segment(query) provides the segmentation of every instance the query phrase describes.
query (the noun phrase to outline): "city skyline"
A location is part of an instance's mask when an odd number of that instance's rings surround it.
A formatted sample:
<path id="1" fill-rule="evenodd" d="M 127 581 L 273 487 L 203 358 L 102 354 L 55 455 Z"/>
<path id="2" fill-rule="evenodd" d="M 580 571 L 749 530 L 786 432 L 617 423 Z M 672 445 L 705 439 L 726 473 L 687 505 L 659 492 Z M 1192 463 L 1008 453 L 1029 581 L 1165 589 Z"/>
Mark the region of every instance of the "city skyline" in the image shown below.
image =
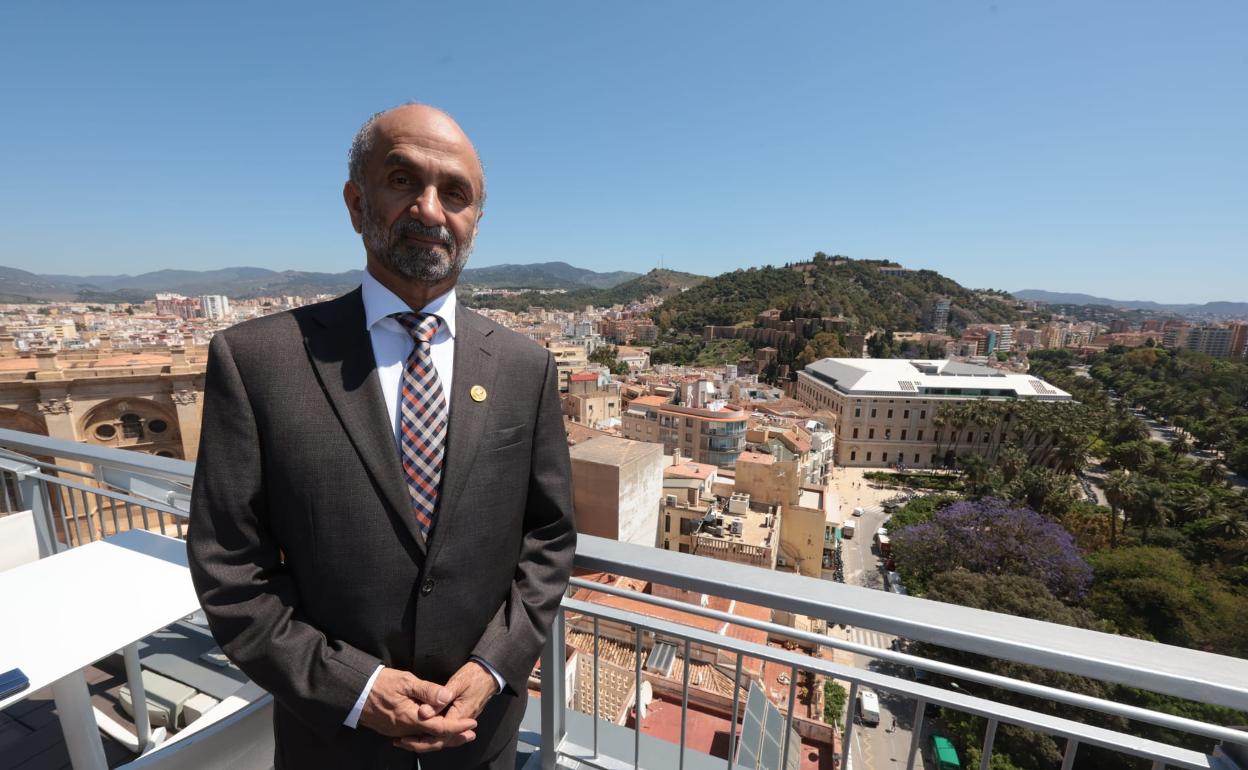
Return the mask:
<path id="1" fill-rule="evenodd" d="M 44 274 L 139 273 L 166 268 L 210 269 L 240 265 L 337 273 L 362 266 L 362 251 L 339 198 L 350 135 L 371 111 L 416 97 L 455 114 L 479 146 L 490 174 L 490 201 L 471 267 L 561 261 L 599 271 L 664 267 L 706 275 L 809 258 L 816 250 L 933 269 L 969 287 L 1066 291 L 1178 303 L 1245 300 L 1234 280 L 1248 246 L 1241 213 L 1248 208 L 1248 162 L 1242 142 L 1248 107 L 1235 98 L 1248 73 L 1241 47 L 1248 11 L 1230 2 L 1191 8 L 1160 4 L 867 8 L 801 7 L 782 17 L 756 6 L 686 6 L 665 10 L 661 26 L 634 10 L 566 6 L 548 18 L 502 9 L 486 17 L 459 9 L 244 9 L 90 8 L 63 15 L 29 2 L 0 10 L 8 114 L 27 116 L 0 126 L 7 177 L 0 198 L 9 216 L 0 264 Z M 407 24 L 465 32 L 384 43 L 376 32 Z"/>

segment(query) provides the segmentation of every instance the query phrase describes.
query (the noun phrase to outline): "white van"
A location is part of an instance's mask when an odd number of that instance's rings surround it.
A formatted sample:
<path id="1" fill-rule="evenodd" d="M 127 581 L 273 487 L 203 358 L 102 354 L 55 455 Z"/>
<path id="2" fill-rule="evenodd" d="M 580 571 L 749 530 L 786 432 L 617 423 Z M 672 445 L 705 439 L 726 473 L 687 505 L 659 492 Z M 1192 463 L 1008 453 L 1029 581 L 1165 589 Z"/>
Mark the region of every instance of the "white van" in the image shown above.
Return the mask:
<path id="1" fill-rule="evenodd" d="M 876 693 L 872 690 L 868 688 L 864 688 L 859 691 L 857 704 L 859 717 L 862 724 L 869 726 L 878 726 L 880 721 L 879 699 Z"/>
<path id="2" fill-rule="evenodd" d="M 841 529 L 842 537 L 846 539 L 853 539 L 856 529 L 855 521 L 849 520 L 851 521 L 844 522 Z"/>

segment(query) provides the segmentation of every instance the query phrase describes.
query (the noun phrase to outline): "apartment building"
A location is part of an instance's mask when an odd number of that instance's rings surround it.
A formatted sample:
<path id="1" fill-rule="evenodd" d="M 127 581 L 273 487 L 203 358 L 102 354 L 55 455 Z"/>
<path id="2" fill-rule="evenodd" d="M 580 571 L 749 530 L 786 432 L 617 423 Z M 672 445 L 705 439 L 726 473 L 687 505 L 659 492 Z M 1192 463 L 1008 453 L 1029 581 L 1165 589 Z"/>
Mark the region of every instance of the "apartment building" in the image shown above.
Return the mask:
<path id="1" fill-rule="evenodd" d="M 614 381 L 607 373 L 596 371 L 583 371 L 568 374 L 568 392 L 563 404 L 565 414 L 576 422 L 595 427 L 612 427 L 620 417 L 622 406 L 620 382 Z"/>
<path id="2" fill-rule="evenodd" d="M 732 467 L 745 447 L 747 414 L 743 408 L 720 402 L 711 403 L 705 409 L 671 404 L 662 396 L 642 396 L 632 400 L 622 416 L 622 433 L 626 438 L 663 444 L 665 453 L 678 453 L 695 461 L 726 468 Z"/>
<path id="3" fill-rule="evenodd" d="M 1186 328 L 1176 336 L 1177 347 L 1188 350 L 1216 357 L 1242 357 L 1248 341 L 1248 325 L 1240 323 L 1223 326 L 1198 326 Z"/>
<path id="4" fill-rule="evenodd" d="M 827 409 L 839 415 L 835 457 L 839 465 L 859 467 L 930 467 L 944 465 L 950 458 L 939 455 L 941 443 L 934 417 L 943 404 L 977 399 L 1010 400 L 1074 401 L 1069 394 L 1033 376 L 947 360 L 863 359 L 825 359 L 814 362 L 799 373 L 793 395 L 812 408 Z M 957 443 L 960 451 L 975 451 L 992 437 L 977 431 Z"/>

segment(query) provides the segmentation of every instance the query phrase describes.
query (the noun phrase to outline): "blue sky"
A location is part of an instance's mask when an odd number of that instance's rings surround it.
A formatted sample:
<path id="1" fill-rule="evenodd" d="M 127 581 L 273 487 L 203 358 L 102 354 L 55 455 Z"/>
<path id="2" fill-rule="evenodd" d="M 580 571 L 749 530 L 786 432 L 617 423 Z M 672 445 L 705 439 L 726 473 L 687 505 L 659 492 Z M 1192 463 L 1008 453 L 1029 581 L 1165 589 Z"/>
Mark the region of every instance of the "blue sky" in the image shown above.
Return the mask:
<path id="1" fill-rule="evenodd" d="M 972 287 L 1040 288 L 1165 301 L 1248 300 L 1248 2 L 906 2 L 228 3 L 82 3 L 17 1 L 0 7 L 0 206 L 0 264 L 45 273 L 93 274 L 242 265 L 335 272 L 362 265 L 362 249 L 340 202 L 347 144 L 356 127 L 372 111 L 413 98 L 443 107 L 457 117 L 480 148 L 489 173 L 490 199 L 472 265 L 559 260 L 596 270 L 671 268 L 707 274 L 805 258 L 819 250 L 936 269 Z"/>

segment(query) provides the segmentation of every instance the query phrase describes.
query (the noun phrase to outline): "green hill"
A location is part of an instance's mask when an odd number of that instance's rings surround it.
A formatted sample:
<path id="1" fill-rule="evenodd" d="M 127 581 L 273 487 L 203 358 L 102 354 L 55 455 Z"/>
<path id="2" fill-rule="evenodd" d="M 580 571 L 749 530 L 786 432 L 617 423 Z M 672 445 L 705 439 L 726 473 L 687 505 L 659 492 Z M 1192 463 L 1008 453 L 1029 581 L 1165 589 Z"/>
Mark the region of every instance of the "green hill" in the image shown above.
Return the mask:
<path id="1" fill-rule="evenodd" d="M 583 309 L 586 305 L 607 306 L 637 301 L 653 295 L 671 297 L 706 280 L 703 276 L 663 269 L 654 269 L 644 275 L 609 288 L 601 289 L 583 288 L 556 294 L 529 292 L 511 295 L 485 294 L 464 297 L 464 301 L 474 307 L 503 309 L 518 312 L 534 306 L 558 310 L 570 311 Z"/>
<path id="2" fill-rule="evenodd" d="M 865 330 L 875 327 L 904 331 L 923 329 L 923 311 L 937 296 L 951 299 L 950 325 L 957 329 L 972 323 L 1007 323 L 1021 317 L 1012 300 L 1003 292 L 972 291 L 930 269 L 893 274 L 881 272 L 882 267 L 897 267 L 888 262 L 831 257 L 819 252 L 811 262 L 738 270 L 712 278 L 666 301 L 658 311 L 679 331 L 697 332 L 707 325 L 730 325 L 753 322 L 756 313 L 777 307 L 785 318 L 799 317 L 846 316 L 854 329 Z"/>

